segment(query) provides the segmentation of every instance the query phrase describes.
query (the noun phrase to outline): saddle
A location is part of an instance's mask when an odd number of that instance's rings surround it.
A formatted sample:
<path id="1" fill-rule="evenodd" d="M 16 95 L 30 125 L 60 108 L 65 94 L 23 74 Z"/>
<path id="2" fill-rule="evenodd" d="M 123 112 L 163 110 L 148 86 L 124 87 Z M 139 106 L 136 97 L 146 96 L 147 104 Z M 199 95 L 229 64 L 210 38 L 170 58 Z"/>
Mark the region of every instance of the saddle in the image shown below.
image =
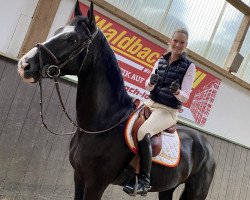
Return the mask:
<path id="1" fill-rule="evenodd" d="M 138 148 L 137 143 L 138 140 L 137 139 L 138 130 L 143 123 L 148 119 L 151 114 L 150 108 L 146 106 L 144 106 L 140 111 L 138 115 L 138 118 L 136 119 L 132 128 L 132 135 L 134 143 L 136 147 L 136 149 Z M 161 132 L 151 137 L 152 154 L 154 158 L 156 156 L 161 152 L 162 146 L 162 136 Z M 164 132 L 171 133 L 175 133 L 176 129 L 176 124 L 174 124 L 174 125 L 165 130 L 164 131 Z M 138 108 L 140 101 L 135 101 L 135 104 Z"/>

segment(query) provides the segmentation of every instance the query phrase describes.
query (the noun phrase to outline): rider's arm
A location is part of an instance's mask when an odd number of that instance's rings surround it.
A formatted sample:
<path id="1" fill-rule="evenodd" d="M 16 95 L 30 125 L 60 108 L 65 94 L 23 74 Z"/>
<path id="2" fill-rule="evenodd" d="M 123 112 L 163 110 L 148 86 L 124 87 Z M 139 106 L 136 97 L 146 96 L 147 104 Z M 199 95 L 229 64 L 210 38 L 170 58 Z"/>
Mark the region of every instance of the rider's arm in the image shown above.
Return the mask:
<path id="1" fill-rule="evenodd" d="M 176 92 L 178 93 L 173 95 L 180 101 L 183 102 L 187 102 L 189 98 L 190 94 L 192 90 L 192 86 L 195 76 L 196 71 L 195 66 L 193 63 L 191 63 L 185 74 L 181 85 L 181 89 L 180 89 Z"/>
<path id="2" fill-rule="evenodd" d="M 159 61 L 158 59 L 154 65 L 153 69 L 150 75 L 146 81 L 145 82 L 145 89 L 148 91 L 152 91 L 154 89 L 154 85 L 152 85 L 150 84 L 150 80 L 151 74 L 154 74 L 156 69 L 158 68 L 158 65 Z"/>

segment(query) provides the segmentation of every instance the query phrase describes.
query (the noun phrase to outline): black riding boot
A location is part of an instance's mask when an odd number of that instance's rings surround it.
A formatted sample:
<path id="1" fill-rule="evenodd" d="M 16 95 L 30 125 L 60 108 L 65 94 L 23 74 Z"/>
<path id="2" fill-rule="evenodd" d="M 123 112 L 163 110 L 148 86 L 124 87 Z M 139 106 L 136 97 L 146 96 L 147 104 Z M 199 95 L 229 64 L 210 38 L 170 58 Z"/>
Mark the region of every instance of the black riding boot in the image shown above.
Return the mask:
<path id="1" fill-rule="evenodd" d="M 150 144 L 151 137 L 149 133 L 144 136 L 144 138 L 140 141 L 138 141 L 138 151 L 140 158 L 140 168 L 138 184 L 137 189 L 137 194 L 139 194 L 142 196 L 146 196 L 151 187 L 150 186 L 150 174 L 152 162 L 152 153 L 151 142 Z M 134 185 L 126 184 L 123 189 L 127 194 L 132 195 L 134 191 Z"/>

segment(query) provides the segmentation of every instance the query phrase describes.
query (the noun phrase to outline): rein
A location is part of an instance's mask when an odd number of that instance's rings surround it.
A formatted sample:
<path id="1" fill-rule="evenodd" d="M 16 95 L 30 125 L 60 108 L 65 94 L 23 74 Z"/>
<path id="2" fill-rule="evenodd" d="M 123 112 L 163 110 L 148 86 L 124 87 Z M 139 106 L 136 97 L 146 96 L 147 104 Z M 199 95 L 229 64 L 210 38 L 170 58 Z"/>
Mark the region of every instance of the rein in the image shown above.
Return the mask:
<path id="1" fill-rule="evenodd" d="M 144 105 L 144 104 L 134 110 L 130 113 L 125 115 L 118 123 L 114 125 L 109 128 L 103 130 L 97 131 L 87 131 L 83 129 L 75 122 L 72 119 L 67 112 L 64 104 L 62 99 L 59 87 L 58 76 L 53 76 L 53 78 L 56 89 L 59 99 L 62 109 L 62 110 L 69 120 L 71 124 L 72 124 L 81 132 L 89 134 L 97 134 L 106 132 L 111 130 L 118 126 L 124 122 L 132 115 L 145 106 Z M 40 94 L 40 115 L 42 122 L 42 126 L 43 126 L 52 134 L 62 136 L 75 134 L 75 131 L 67 133 L 59 134 L 54 132 L 49 129 L 45 123 L 43 115 L 42 95 L 42 82 L 40 78 L 39 82 Z"/>
<path id="2" fill-rule="evenodd" d="M 35 46 L 38 48 L 39 60 L 39 62 L 41 70 L 41 75 L 42 73 L 43 64 L 42 55 L 42 50 L 47 54 L 48 54 L 53 61 L 54 61 L 54 65 L 51 65 L 45 69 L 45 74 L 46 72 L 47 76 L 53 79 L 57 93 L 62 109 L 62 110 L 69 120 L 71 124 L 73 124 L 80 132 L 92 134 L 97 134 L 106 132 L 113 129 L 124 122 L 133 114 L 142 108 L 144 105 L 141 106 L 130 113 L 125 115 L 118 123 L 106 129 L 98 131 L 88 131 L 83 129 L 75 122 L 72 119 L 67 112 L 60 93 L 58 78 L 60 74 L 60 69 L 62 69 L 68 62 L 72 60 L 85 49 L 86 49 L 86 53 L 79 70 L 77 74 L 78 75 L 81 71 L 88 54 L 89 50 L 89 45 L 90 45 L 97 34 L 98 32 L 98 28 L 92 35 L 88 29 L 87 30 L 87 34 L 88 32 L 89 39 L 85 41 L 77 48 L 66 58 L 60 61 L 57 58 L 49 49 L 42 44 L 40 43 Z M 42 122 L 42 126 L 43 126 L 52 134 L 61 136 L 70 135 L 74 134 L 76 131 L 60 134 L 56 133 L 49 129 L 45 122 L 43 114 L 43 103 L 42 98 L 43 100 L 42 87 L 42 79 L 41 76 L 39 80 L 40 98 L 40 102 L 39 100 L 40 108 L 40 115 Z"/>

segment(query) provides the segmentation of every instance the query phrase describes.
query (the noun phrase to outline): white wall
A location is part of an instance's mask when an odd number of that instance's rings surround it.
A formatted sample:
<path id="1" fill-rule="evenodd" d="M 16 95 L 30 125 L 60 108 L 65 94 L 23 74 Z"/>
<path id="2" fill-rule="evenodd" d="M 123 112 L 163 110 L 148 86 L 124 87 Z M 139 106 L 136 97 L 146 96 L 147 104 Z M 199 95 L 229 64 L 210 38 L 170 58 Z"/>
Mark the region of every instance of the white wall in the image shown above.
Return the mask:
<path id="1" fill-rule="evenodd" d="M 247 90 L 228 80 L 223 79 L 214 104 L 206 125 L 204 128 L 211 132 L 223 137 L 227 138 L 231 140 L 244 145 L 250 147 L 250 92 Z"/>
<path id="2" fill-rule="evenodd" d="M 0 53 L 2 53 L 13 57 L 17 57 L 24 39 L 30 24 L 33 15 L 38 2 L 38 0 L 0 0 L 0 27 L 1 25 L 0 32 Z"/>
<path id="3" fill-rule="evenodd" d="M 62 27 L 66 24 L 69 19 L 70 15 L 74 8 L 75 2 L 75 0 L 61 0 L 61 2 L 58 8 L 58 10 L 55 17 L 51 27 L 50 31 L 48 35 L 48 38 L 54 35 L 54 32 L 58 29 Z"/>

